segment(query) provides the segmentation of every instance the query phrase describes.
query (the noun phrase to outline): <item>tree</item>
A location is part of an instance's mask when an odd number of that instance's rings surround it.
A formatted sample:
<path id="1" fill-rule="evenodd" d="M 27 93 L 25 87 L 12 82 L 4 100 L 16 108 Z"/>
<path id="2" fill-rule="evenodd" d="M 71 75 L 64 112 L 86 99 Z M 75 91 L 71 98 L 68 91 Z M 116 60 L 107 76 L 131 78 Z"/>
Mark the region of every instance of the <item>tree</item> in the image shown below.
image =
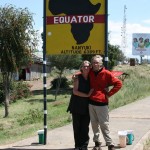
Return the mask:
<path id="1" fill-rule="evenodd" d="M 92 57 L 96 55 L 94 54 L 83 54 L 82 56 L 82 60 L 87 60 L 91 62 Z"/>
<path id="2" fill-rule="evenodd" d="M 126 58 L 122 51 L 121 51 L 119 46 L 118 45 L 114 45 L 108 44 L 108 54 L 109 62 L 108 60 L 109 68 L 111 71 L 115 65 L 116 66 L 118 62 L 119 61 L 123 62 L 125 59 Z"/>
<path id="3" fill-rule="evenodd" d="M 65 70 L 66 69 L 70 69 L 79 68 L 80 63 L 81 65 L 82 58 L 81 60 L 81 55 L 50 55 L 52 56 L 48 56 L 48 60 L 50 61 L 51 67 L 56 67 L 58 70 L 57 75 L 58 73 L 58 79 L 59 79 L 58 81 L 56 90 L 55 95 L 55 100 L 57 99 L 57 95 L 60 87 L 62 76 Z"/>
<path id="4" fill-rule="evenodd" d="M 25 66 L 29 64 L 32 60 L 32 54 L 36 48 L 38 40 L 37 37 L 37 33 L 33 28 L 33 19 L 32 15 L 28 10 L 27 8 L 23 9 L 21 8 L 17 9 L 13 6 L 12 5 L 8 5 L 4 7 L 0 7 L 0 58 L 0 64 L 1 72 L 3 77 L 3 81 L 5 97 L 5 116 L 3 117 L 7 117 L 9 113 L 8 106 L 9 108 L 10 92 L 9 86 L 12 79 L 12 74 L 17 71 L 23 66 Z"/>

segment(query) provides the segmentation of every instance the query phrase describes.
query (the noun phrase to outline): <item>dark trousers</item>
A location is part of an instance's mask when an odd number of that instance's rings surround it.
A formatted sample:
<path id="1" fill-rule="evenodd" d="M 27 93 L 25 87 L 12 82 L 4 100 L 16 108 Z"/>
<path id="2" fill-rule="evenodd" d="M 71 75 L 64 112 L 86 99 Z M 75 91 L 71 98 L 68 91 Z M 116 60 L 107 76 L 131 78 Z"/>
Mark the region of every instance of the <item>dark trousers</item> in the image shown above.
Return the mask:
<path id="1" fill-rule="evenodd" d="M 90 118 L 88 114 L 84 115 L 78 114 L 73 113 L 72 115 L 73 123 L 74 139 L 75 143 L 75 147 L 87 147 L 89 142 L 89 128 Z"/>

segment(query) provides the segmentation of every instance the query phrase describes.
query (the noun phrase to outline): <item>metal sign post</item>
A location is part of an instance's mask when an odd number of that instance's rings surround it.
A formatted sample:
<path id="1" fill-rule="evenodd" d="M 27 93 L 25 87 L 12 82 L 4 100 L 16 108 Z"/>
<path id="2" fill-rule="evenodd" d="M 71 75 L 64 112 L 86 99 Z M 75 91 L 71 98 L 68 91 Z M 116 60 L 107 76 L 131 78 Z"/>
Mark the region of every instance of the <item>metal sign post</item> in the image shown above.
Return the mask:
<path id="1" fill-rule="evenodd" d="M 105 60 L 104 64 L 106 69 L 108 69 L 108 0 L 105 0 Z"/>
<path id="2" fill-rule="evenodd" d="M 44 145 L 46 145 L 47 141 L 47 96 L 46 98 L 47 94 L 47 90 L 46 77 L 47 76 L 46 71 L 46 0 L 44 0 L 44 2 L 43 7 L 44 5 L 43 12 L 43 88 L 44 96 L 43 94 L 44 98 Z"/>

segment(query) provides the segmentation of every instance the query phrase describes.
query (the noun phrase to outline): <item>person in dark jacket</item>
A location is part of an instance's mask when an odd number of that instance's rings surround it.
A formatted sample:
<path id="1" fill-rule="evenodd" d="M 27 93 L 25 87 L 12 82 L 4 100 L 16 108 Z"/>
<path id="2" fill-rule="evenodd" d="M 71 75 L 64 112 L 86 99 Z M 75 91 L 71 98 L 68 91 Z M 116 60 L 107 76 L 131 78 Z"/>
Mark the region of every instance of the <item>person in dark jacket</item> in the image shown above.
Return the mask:
<path id="1" fill-rule="evenodd" d="M 72 115 L 73 127 L 75 146 L 75 150 L 87 150 L 88 145 L 89 141 L 89 125 L 90 121 L 88 105 L 89 105 L 89 97 L 91 94 L 93 90 L 90 90 L 90 83 L 89 76 L 88 76 L 91 66 L 89 61 L 83 61 L 80 67 L 80 69 L 81 73 L 77 74 L 75 78 L 74 79 L 73 78 L 74 82 L 73 92 L 71 96 L 69 105 L 67 111 L 69 111 Z"/>

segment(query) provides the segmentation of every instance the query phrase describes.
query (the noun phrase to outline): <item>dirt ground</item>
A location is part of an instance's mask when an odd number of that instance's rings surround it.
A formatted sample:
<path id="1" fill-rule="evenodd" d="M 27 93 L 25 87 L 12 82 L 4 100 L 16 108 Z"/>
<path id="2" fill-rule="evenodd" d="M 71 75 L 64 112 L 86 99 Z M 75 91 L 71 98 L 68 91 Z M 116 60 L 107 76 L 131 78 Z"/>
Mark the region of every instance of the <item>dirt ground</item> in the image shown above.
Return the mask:
<path id="1" fill-rule="evenodd" d="M 38 79 L 30 81 L 24 81 L 28 83 L 32 86 L 31 88 L 31 91 L 38 90 L 42 90 L 43 88 L 43 78 L 39 78 L 41 79 Z M 50 87 L 50 82 L 55 78 L 53 77 L 47 77 L 46 79 L 47 89 L 51 88 Z M 69 80 L 72 80 L 72 75 L 68 75 L 65 77 Z"/>
<path id="2" fill-rule="evenodd" d="M 41 78 L 37 80 L 27 81 L 26 82 L 30 84 L 32 87 L 31 86 L 31 91 L 38 90 L 42 90 L 43 88 L 43 78 Z M 50 82 L 53 80 L 51 79 L 53 78 L 50 77 L 46 78 L 47 89 L 48 88 L 50 87 Z"/>

